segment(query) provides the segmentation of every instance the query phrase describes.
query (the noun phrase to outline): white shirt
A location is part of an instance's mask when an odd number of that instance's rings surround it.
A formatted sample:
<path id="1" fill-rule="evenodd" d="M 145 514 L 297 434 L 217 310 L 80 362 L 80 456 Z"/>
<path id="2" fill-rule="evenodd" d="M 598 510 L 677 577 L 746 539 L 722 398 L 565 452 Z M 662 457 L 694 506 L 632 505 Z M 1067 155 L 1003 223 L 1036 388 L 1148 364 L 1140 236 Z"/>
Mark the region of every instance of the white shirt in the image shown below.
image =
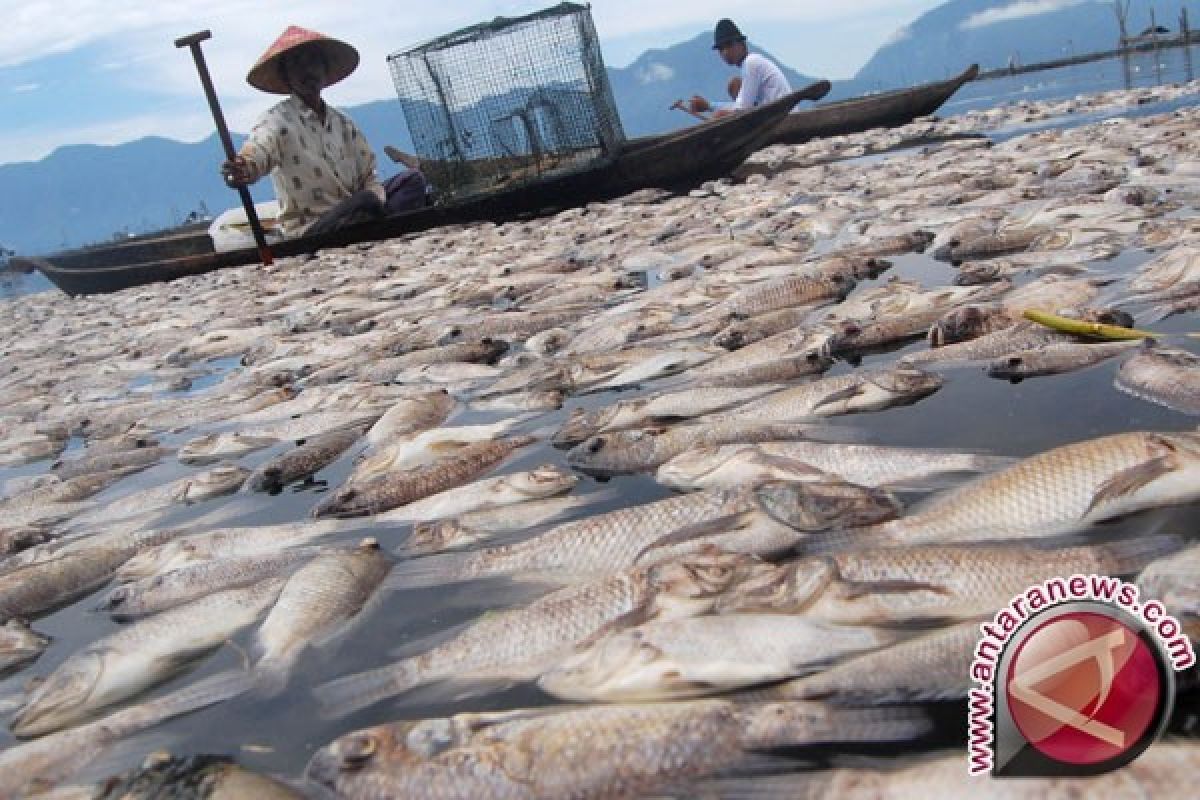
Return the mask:
<path id="1" fill-rule="evenodd" d="M 348 116 L 327 104 L 324 123 L 303 101 L 293 95 L 269 109 L 256 122 L 240 154 L 252 163 L 257 175 L 270 173 L 280 208 L 280 221 L 284 234 L 289 237 L 298 235 L 334 205 L 360 190 L 371 190 L 384 202 L 385 192 L 376 175 L 376 158 L 365 138 Z"/>
<path id="2" fill-rule="evenodd" d="M 771 61 L 757 53 L 749 53 L 740 66 L 742 73 L 742 83 L 740 91 L 732 107 L 738 110 L 745 110 L 780 99 L 792 91 L 789 83 L 780 69 Z"/>

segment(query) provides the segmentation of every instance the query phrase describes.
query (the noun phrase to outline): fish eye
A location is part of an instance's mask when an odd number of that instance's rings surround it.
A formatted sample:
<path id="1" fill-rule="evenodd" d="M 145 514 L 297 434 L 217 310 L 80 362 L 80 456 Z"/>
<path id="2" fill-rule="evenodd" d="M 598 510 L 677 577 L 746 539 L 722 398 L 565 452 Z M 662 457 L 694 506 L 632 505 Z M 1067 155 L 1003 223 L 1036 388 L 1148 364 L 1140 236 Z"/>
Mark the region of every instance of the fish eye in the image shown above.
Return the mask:
<path id="1" fill-rule="evenodd" d="M 377 743 L 372 735 L 366 734 L 360 734 L 351 737 L 340 744 L 338 750 L 344 767 L 358 767 L 370 759 L 374 754 L 377 748 Z"/>
<path id="2" fill-rule="evenodd" d="M 605 447 L 606 442 L 604 437 L 594 437 L 588 444 L 587 448 L 589 452 L 594 453 L 598 452 Z"/>

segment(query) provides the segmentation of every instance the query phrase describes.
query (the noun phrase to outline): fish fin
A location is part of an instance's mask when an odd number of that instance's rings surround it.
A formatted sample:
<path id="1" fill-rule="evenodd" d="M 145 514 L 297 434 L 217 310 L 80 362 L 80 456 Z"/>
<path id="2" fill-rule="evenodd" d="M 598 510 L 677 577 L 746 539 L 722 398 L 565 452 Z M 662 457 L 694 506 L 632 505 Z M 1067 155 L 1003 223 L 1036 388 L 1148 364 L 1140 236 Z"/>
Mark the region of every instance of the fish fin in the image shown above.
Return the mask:
<path id="1" fill-rule="evenodd" d="M 848 400 L 861 395 L 865 393 L 865 386 L 860 382 L 830 393 L 813 406 L 813 412 L 829 404 L 842 400 Z"/>
<path id="2" fill-rule="evenodd" d="M 644 603 L 608 621 L 596 629 L 586 637 L 578 641 L 575 646 L 576 651 L 581 651 L 591 646 L 607 635 L 636 626 L 651 620 L 654 616 L 651 609 L 652 603 Z"/>
<path id="3" fill-rule="evenodd" d="M 1118 473 L 1102 484 L 1096 491 L 1083 516 L 1087 517 L 1097 511 L 1104 505 L 1128 496 L 1163 476 L 1177 470 L 1180 466 L 1173 447 L 1162 437 L 1150 436 L 1153 443 L 1152 451 L 1160 451 L 1164 446 L 1168 451 L 1154 456 L 1143 462 Z"/>
<path id="4" fill-rule="evenodd" d="M 388 590 L 397 590 L 435 587 L 447 583 L 469 580 L 473 577 L 471 567 L 476 555 L 485 551 L 441 553 L 397 562 L 384 580 L 381 588 Z"/>
<path id="5" fill-rule="evenodd" d="M 646 545 L 633 559 L 634 564 L 640 563 L 643 557 L 654 550 L 680 544 L 709 536 L 732 532 L 745 527 L 754 519 L 757 512 L 752 510 L 704 521 L 678 529 L 661 537 Z"/>
<path id="6" fill-rule="evenodd" d="M 320 716 L 327 719 L 341 717 L 364 708 L 418 686 L 423 682 L 412 660 L 405 660 L 391 665 L 342 677 L 314 688 L 313 692 L 318 704 Z"/>

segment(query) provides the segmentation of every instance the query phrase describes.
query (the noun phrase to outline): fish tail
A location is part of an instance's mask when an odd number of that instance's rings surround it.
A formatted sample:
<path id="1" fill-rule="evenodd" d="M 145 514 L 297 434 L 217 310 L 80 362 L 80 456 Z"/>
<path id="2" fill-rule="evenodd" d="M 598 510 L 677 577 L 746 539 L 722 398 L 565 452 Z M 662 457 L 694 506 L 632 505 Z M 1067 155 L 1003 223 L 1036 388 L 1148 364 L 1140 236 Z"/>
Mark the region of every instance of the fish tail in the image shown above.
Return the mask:
<path id="1" fill-rule="evenodd" d="M 317 687 L 313 691 L 323 717 L 340 717 L 365 708 L 419 685 L 421 679 L 411 661 L 402 661 L 391 665 L 343 677 Z"/>
<path id="2" fill-rule="evenodd" d="M 253 671 L 255 689 L 265 696 L 270 697 L 277 695 L 285 689 L 290 677 L 290 673 L 293 659 L 287 656 L 266 656 L 255 665 Z"/>
<path id="3" fill-rule="evenodd" d="M 1157 534 L 1110 542 L 1101 546 L 1110 563 L 1109 572 L 1116 575 L 1127 575 L 1139 572 L 1152 561 L 1174 553 L 1183 547 L 1184 542 L 1180 536 L 1173 534 Z"/>
<path id="4" fill-rule="evenodd" d="M 474 567 L 474 553 L 449 552 L 420 557 L 398 562 L 393 567 L 384 582 L 384 588 L 392 590 L 403 589 L 429 588 L 469 579 L 480 574 Z"/>

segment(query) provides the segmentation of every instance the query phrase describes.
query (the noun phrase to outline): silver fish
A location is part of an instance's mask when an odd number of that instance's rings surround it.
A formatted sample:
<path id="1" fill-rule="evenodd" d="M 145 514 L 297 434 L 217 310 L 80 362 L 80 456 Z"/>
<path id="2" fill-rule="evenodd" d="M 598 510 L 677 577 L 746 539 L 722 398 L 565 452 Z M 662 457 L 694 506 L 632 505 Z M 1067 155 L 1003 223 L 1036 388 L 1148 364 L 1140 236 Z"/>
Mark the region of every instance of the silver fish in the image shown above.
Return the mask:
<path id="1" fill-rule="evenodd" d="M 200 656 L 218 646 L 242 628 L 252 624 L 275 599 L 282 583 L 277 580 L 262 582 L 256 586 L 217 593 L 133 624 L 86 646 L 57 667 L 32 693 L 10 725 L 15 735 L 23 737 L 43 735 L 77 723 L 107 707 L 127 699 L 175 675 Z"/>
<path id="2" fill-rule="evenodd" d="M 256 643 L 262 655 L 254 668 L 267 684 L 278 686 L 285 682 L 291 666 L 305 646 L 323 641 L 361 611 L 379 587 L 391 567 L 391 559 L 382 552 L 376 539 L 365 539 L 354 549 L 330 550 L 317 556 L 294 572 L 286 581 L 273 607 L 257 632 Z"/>
<path id="3" fill-rule="evenodd" d="M 1115 380 L 1116 387 L 1129 394 L 1186 414 L 1200 415 L 1200 358 L 1190 352 L 1175 348 L 1150 345 L 1132 355 L 1122 363 Z"/>
<path id="4" fill-rule="evenodd" d="M 273 458 L 257 467 L 246 480 L 245 488 L 255 491 L 277 491 L 292 482 L 309 477 L 333 462 L 362 437 L 365 427 L 358 426 L 319 435 L 288 451 Z"/>
<path id="5" fill-rule="evenodd" d="M 12 619 L 0 626 L 0 679 L 23 668 L 37 659 L 50 643 L 50 639 L 31 630 L 27 624 L 19 620 Z"/>
<path id="6" fill-rule="evenodd" d="M 918 713 L 898 710 L 833 710 L 819 705 L 798 703 L 740 706 L 724 700 L 703 700 L 678 703 L 590 707 L 562 710 L 539 709 L 488 714 L 461 714 L 452 718 L 393 723 L 345 735 L 317 753 L 306 768 L 307 779 L 349 800 L 388 796 L 413 798 L 472 797 L 505 798 L 617 798 L 652 792 L 737 766 L 754 751 L 821 742 L 908 740 L 923 733 L 929 725 Z"/>
<path id="7" fill-rule="evenodd" d="M 568 657 L 538 679 L 539 688 L 561 699 L 576 702 L 633 702 L 697 697 L 793 677 L 809 672 L 848 655 L 880 647 L 893 641 L 893 635 L 867 628 L 851 628 L 825 624 L 800 617 L 772 614 L 742 614 L 650 622 L 609 634 Z"/>
<path id="8" fill-rule="evenodd" d="M 628 568 L 605 578 L 564 588 L 538 599 L 524 608 L 490 613 L 471 624 L 457 636 L 422 653 L 387 666 L 339 679 L 316 690 L 322 706 L 332 713 L 344 714 L 433 681 L 512 680 L 532 679 L 571 650 L 574 645 L 605 630 L 655 618 L 676 619 L 709 610 L 717 597 L 745 573 L 767 568 L 752 558 L 715 552 L 660 566 Z"/>
<path id="9" fill-rule="evenodd" d="M 480 510 L 496 508 L 565 493 L 571 490 L 579 481 L 579 476 L 552 465 L 544 465 L 535 469 L 483 479 L 429 496 L 376 516 L 377 522 L 424 521 Z"/>
<path id="10" fill-rule="evenodd" d="M 1085 368 L 1125 353 L 1141 345 L 1137 340 L 1086 344 L 1082 343 L 1060 343 L 1043 345 L 1034 349 L 1015 351 L 992 361 L 985 366 L 985 372 L 991 377 L 1005 379 L 1015 383 L 1030 377 L 1058 374 Z"/>

